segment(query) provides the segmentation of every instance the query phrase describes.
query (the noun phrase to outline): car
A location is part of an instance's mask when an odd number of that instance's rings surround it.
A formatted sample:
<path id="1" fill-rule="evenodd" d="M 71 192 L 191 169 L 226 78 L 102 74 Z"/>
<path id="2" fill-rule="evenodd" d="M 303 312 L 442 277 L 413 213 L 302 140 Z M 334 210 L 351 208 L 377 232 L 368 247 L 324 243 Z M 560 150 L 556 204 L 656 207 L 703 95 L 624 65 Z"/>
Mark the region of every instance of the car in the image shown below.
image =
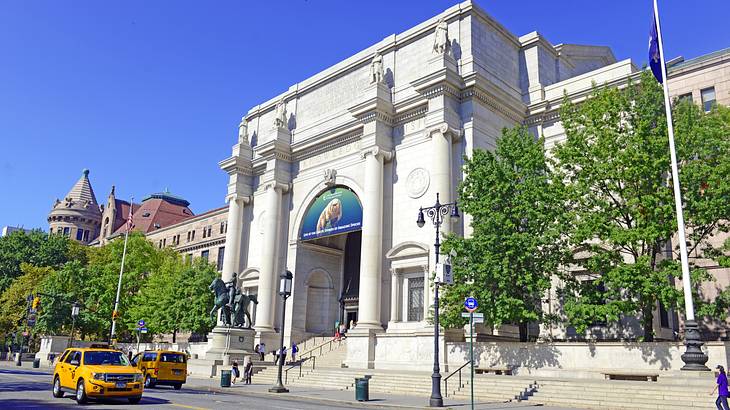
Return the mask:
<path id="1" fill-rule="evenodd" d="M 63 397 L 65 393 L 73 393 L 78 404 L 85 404 L 89 399 L 108 398 L 127 398 L 130 403 L 135 404 L 141 400 L 144 388 L 142 372 L 131 365 L 126 355 L 119 350 L 102 345 L 93 345 L 88 348 L 70 348 L 66 349 L 55 364 L 53 374 L 53 396 L 57 398 Z"/>
<path id="2" fill-rule="evenodd" d="M 180 390 L 182 386 L 186 381 L 187 373 L 187 355 L 183 352 L 167 350 L 148 350 L 139 353 L 132 358 L 132 365 L 141 370 L 144 376 L 144 383 L 145 387 L 153 387 L 157 385 L 168 385 L 173 386 L 175 390 Z"/>

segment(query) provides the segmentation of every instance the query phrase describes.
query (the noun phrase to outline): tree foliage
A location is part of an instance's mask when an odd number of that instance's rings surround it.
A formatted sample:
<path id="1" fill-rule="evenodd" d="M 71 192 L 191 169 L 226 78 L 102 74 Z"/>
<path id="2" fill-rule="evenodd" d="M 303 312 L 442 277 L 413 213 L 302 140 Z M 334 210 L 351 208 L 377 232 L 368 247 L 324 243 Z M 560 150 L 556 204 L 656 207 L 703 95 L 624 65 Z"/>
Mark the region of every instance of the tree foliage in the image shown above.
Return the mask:
<path id="1" fill-rule="evenodd" d="M 565 311 L 570 322 L 582 333 L 595 320 L 617 320 L 623 314 L 637 315 L 642 319 L 645 341 L 653 340 L 653 312 L 659 301 L 667 308 L 681 308 L 682 291 L 675 284 L 675 278 L 681 276 L 677 259 L 670 258 L 672 250 L 666 248 L 677 228 L 671 181 L 669 148 L 662 90 L 646 71 L 638 83 L 631 83 L 624 89 L 596 88 L 590 98 L 576 105 L 566 99 L 561 109 L 561 117 L 567 138 L 554 152 L 567 187 L 568 199 L 566 208 L 572 219 L 573 227 L 570 231 L 570 244 L 577 252 L 577 267 L 596 281 L 580 283 L 566 291 Z M 703 113 L 693 104 L 680 104 L 674 108 L 677 155 L 681 165 L 680 178 L 690 250 L 709 249 L 708 237 L 719 230 L 726 230 L 730 212 L 730 146 L 728 122 L 724 112 Z M 695 268 L 692 274 L 695 285 L 710 278 L 705 272 Z M 700 314 L 713 312 L 708 305 Z"/>
<path id="2" fill-rule="evenodd" d="M 558 272 L 567 255 L 563 234 L 565 220 L 562 207 L 563 189 L 561 181 L 554 178 L 545 153 L 543 139 L 536 140 L 525 128 L 504 129 L 494 153 L 476 149 L 472 158 L 466 158 L 465 179 L 459 187 L 460 207 L 473 218 L 471 223 L 472 235 L 466 238 L 450 235 L 444 244 L 444 253 L 455 252 L 456 257 L 452 258 L 454 285 L 447 287 L 442 299 L 444 307 L 442 319 L 445 326 L 453 327 L 465 324 L 461 314 L 464 299 L 469 296 L 477 297 L 487 325 L 498 326 L 504 323 L 520 324 L 522 340 L 526 337 L 526 323 L 532 321 L 543 321 L 548 319 L 541 308 L 541 300 L 551 285 L 551 276 Z"/>
<path id="3" fill-rule="evenodd" d="M 25 328 L 25 321 L 28 308 L 28 296 L 35 293 L 44 279 L 54 271 L 49 267 L 38 267 L 25 263 L 21 263 L 20 268 L 22 273 L 0 296 L 0 333 L 7 334 Z"/>
<path id="4" fill-rule="evenodd" d="M 39 267 L 43 266 L 56 267 L 67 261 L 71 257 L 77 256 L 78 247 L 73 248 L 69 239 L 61 235 L 48 235 L 38 230 L 27 232 L 20 230 L 0 238 L 0 293 L 8 287 L 14 280 L 22 274 L 21 264 L 25 263 Z"/>

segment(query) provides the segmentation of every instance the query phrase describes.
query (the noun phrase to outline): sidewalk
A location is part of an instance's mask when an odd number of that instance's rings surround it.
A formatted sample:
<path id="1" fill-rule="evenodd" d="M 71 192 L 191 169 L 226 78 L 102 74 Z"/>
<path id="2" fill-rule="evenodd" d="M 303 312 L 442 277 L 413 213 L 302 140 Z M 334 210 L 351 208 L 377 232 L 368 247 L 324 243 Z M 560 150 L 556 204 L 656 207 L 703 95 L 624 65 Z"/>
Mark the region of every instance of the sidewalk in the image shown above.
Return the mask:
<path id="1" fill-rule="evenodd" d="M 300 401 L 329 402 L 339 405 L 348 405 L 359 408 L 428 409 L 428 397 L 414 396 L 392 395 L 374 392 L 370 392 L 369 401 L 363 402 L 355 401 L 355 390 L 341 390 L 325 389 L 302 386 L 286 386 L 290 393 L 269 393 L 270 384 L 258 384 L 254 383 L 250 385 L 236 384 L 228 388 L 220 388 L 220 378 L 206 378 L 188 377 L 185 387 L 191 389 L 247 396 L 266 397 L 275 397 L 280 400 L 289 398 L 293 401 Z M 475 403 L 475 409 L 507 409 L 514 410 L 539 408 L 546 410 L 568 410 L 564 408 L 535 405 L 526 401 L 519 403 Z M 466 400 L 455 400 L 444 398 L 444 408 L 463 409 L 470 409 L 470 402 Z"/>

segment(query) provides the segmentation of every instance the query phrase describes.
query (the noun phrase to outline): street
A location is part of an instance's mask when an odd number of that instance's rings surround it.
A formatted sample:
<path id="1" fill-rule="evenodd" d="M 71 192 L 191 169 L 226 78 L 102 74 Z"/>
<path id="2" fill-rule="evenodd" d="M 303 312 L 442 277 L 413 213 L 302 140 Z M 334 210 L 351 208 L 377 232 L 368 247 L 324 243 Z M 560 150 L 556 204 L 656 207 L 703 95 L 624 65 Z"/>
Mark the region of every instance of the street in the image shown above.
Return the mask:
<path id="1" fill-rule="evenodd" d="M 131 405 L 124 399 L 99 402 L 92 401 L 89 405 L 83 406 L 84 409 L 121 408 L 169 409 L 173 408 L 196 409 L 239 409 L 244 408 L 293 410 L 320 409 L 326 405 L 315 401 L 298 401 L 265 397 L 244 396 L 239 394 L 228 394 L 187 389 L 176 391 L 169 387 L 160 387 L 146 390 L 141 402 L 136 405 Z M 0 368 L 0 407 L 4 410 L 9 408 L 16 409 L 51 408 L 78 408 L 76 403 L 67 393 L 64 398 L 58 399 L 53 398 L 51 392 L 50 374 L 40 371 L 22 368 L 14 369 Z M 351 409 L 351 406 L 338 406 L 327 402 L 326 407 L 333 409 Z"/>

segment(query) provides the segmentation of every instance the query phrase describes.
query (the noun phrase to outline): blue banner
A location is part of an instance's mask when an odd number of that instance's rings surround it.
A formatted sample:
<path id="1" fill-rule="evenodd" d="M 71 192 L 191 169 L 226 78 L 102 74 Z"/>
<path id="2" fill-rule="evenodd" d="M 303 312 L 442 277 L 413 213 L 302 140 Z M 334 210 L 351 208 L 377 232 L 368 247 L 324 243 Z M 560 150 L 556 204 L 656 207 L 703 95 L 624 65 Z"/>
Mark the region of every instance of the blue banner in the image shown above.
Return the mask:
<path id="1" fill-rule="evenodd" d="M 314 201 L 303 218 L 300 240 L 308 240 L 345 233 L 362 229 L 362 205 L 353 191 L 343 187 L 335 187 L 322 192 Z"/>

